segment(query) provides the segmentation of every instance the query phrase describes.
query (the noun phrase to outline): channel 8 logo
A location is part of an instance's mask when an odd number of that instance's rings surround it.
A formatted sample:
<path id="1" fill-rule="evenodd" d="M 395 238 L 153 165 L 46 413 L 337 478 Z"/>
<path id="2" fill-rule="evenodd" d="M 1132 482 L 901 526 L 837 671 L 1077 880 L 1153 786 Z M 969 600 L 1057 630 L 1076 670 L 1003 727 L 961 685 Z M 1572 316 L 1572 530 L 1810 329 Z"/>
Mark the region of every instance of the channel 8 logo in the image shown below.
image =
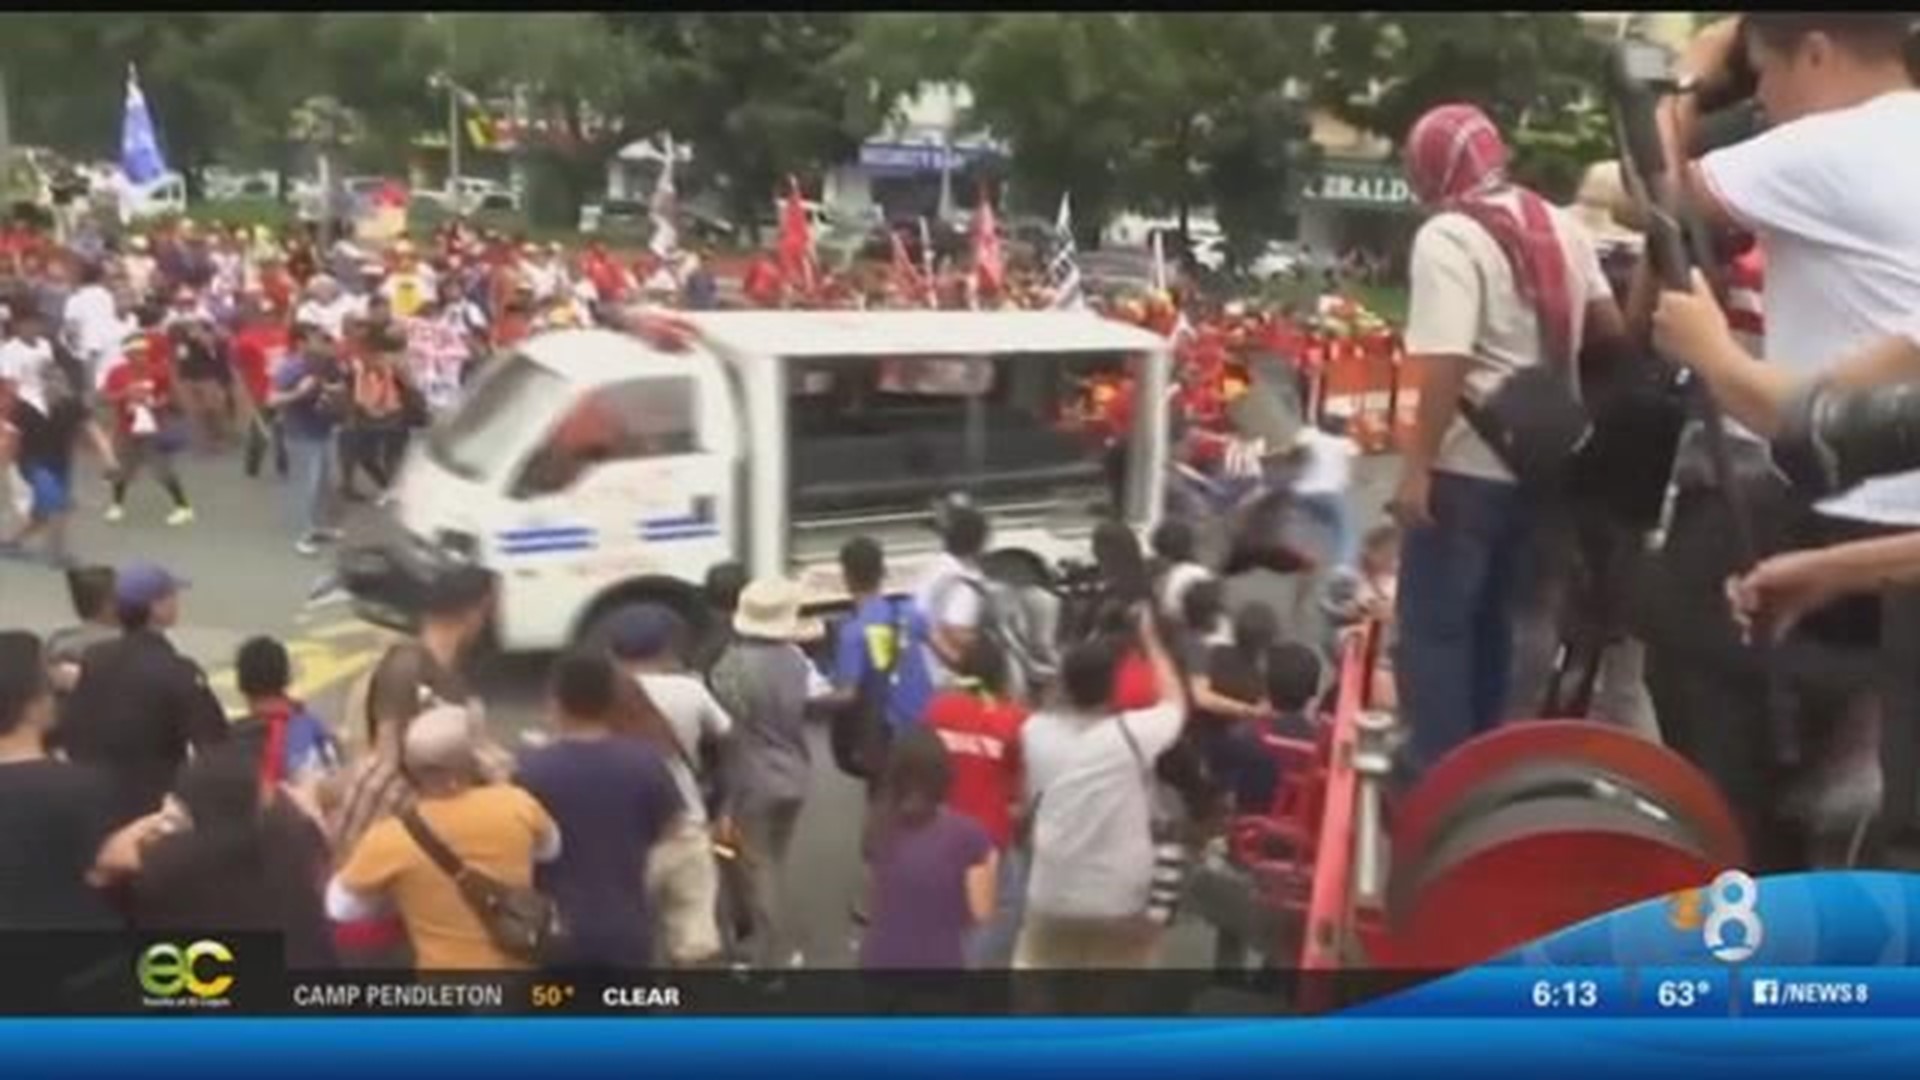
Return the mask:
<path id="1" fill-rule="evenodd" d="M 1743 871 L 1729 870 L 1722 873 L 1705 889 L 1687 890 L 1672 896 L 1669 921 L 1675 929 L 1685 931 L 1700 930 L 1705 947 L 1718 961 L 1737 963 L 1751 958 L 1764 940 L 1764 925 L 1756 909 L 1758 890 L 1756 881 Z"/>

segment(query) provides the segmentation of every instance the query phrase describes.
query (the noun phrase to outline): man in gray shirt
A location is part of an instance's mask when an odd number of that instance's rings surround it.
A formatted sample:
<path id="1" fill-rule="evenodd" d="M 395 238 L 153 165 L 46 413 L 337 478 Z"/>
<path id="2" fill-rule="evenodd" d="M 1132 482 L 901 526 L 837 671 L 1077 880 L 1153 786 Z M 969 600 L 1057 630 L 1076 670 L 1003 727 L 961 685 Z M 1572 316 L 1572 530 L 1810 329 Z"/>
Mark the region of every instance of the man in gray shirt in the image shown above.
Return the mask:
<path id="1" fill-rule="evenodd" d="M 1161 929 L 1146 917 L 1155 861 L 1151 831 L 1156 782 L 1152 763 L 1178 740 L 1188 715 L 1179 676 L 1155 627 L 1151 611 L 1142 606 L 1138 613 L 1138 639 L 1153 669 L 1160 700 L 1148 709 L 1121 713 L 1112 705 L 1119 648 L 1115 642 L 1097 640 L 1074 646 L 1062 664 L 1063 704 L 1032 715 L 1021 731 L 1027 802 L 1033 816 L 1031 873 L 1014 967 L 1025 970 L 1119 970 L 1154 966 Z"/>
<path id="2" fill-rule="evenodd" d="M 716 834 L 723 841 L 737 839 L 745 877 L 746 907 L 753 924 L 753 965 L 764 970 L 802 963 L 786 909 L 781 880 L 786 858 L 811 781 L 811 760 L 804 726 L 808 701 L 828 695 L 832 690 L 796 643 L 818 636 L 818 628 L 801 619 L 799 587 L 785 580 L 762 580 L 751 583 L 742 593 L 732 623 L 737 636 L 714 666 L 710 681 L 720 705 L 735 721 L 734 734 L 723 757 L 724 800 Z"/>

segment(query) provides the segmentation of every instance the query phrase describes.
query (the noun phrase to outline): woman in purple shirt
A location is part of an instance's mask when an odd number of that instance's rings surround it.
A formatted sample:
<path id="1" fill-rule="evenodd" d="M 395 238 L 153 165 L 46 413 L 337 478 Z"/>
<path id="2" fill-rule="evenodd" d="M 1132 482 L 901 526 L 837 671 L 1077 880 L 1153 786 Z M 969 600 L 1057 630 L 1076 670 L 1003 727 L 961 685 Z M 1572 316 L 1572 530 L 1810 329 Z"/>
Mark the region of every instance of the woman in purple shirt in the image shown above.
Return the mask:
<path id="1" fill-rule="evenodd" d="M 899 735 L 892 747 L 882 785 L 880 812 L 873 815 L 865 846 L 870 871 L 869 926 L 861 945 L 861 966 L 866 969 L 947 970 L 964 968 L 964 948 L 969 930 L 992 915 L 998 858 L 992 840 L 977 822 L 944 806 L 952 777 L 945 749 L 937 734 L 922 726 Z"/>

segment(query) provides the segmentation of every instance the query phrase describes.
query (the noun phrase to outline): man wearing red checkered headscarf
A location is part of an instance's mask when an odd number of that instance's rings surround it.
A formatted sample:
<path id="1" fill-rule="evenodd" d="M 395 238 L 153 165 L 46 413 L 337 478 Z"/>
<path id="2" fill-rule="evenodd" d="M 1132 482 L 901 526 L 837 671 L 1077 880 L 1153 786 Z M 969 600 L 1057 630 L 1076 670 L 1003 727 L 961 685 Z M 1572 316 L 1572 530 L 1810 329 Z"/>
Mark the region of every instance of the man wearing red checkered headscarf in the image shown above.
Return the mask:
<path id="1" fill-rule="evenodd" d="M 1432 214 L 1413 242 L 1406 348 L 1422 379 L 1416 425 L 1403 450 L 1402 476 L 1391 508 L 1406 530 L 1398 594 L 1398 697 L 1414 734 L 1407 749 L 1412 772 L 1422 772 L 1459 744 L 1501 723 L 1512 706 L 1537 709 L 1557 637 L 1551 614 L 1528 621 L 1535 633 L 1516 635 L 1516 617 L 1529 596 L 1549 594 L 1519 573 L 1549 540 L 1535 528 L 1540 514 L 1519 487 L 1511 465 L 1466 422 L 1462 401 L 1483 402 L 1520 370 L 1573 363 L 1589 326 L 1611 338 L 1625 332 L 1592 241 L 1576 220 L 1507 177 L 1508 148 L 1492 121 L 1474 105 L 1454 104 L 1431 109 L 1412 128 L 1403 147 L 1405 174 L 1416 198 Z M 1533 661 L 1545 641 L 1545 672 Z"/>

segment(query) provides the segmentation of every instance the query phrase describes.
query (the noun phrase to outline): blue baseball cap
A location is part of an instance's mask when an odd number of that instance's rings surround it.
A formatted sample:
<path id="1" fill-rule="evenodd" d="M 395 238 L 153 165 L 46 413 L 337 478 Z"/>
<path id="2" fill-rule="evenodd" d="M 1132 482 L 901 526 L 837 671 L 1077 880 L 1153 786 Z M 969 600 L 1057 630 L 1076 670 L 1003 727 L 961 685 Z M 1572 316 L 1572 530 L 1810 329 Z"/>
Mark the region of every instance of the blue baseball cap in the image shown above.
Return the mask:
<path id="1" fill-rule="evenodd" d="M 627 660 L 644 660 L 659 656 L 671 649 L 686 625 L 675 611 L 661 604 L 643 603 L 623 608 L 613 614 L 606 625 L 605 647 L 617 658 Z"/>
<path id="2" fill-rule="evenodd" d="M 123 607 L 150 606 L 188 587 L 190 583 L 155 563 L 137 560 L 124 566 L 117 571 L 115 585 L 117 603 Z"/>

